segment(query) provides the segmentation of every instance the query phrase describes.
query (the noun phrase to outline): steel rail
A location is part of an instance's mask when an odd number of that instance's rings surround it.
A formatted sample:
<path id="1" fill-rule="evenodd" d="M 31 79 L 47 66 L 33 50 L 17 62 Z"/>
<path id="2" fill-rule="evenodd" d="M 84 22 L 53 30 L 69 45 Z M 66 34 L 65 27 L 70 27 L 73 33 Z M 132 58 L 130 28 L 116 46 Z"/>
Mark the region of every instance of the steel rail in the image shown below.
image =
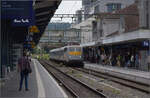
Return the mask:
<path id="1" fill-rule="evenodd" d="M 39 61 L 44 67 L 55 79 L 61 83 L 62 83 L 62 84 L 65 88 L 65 90 L 66 88 L 68 92 L 69 90 L 69 93 L 73 96 L 71 97 L 75 98 L 73 97 L 78 98 L 80 97 L 69 87 L 59 78 L 52 72 L 49 70 L 48 69 L 45 65 L 45 62 L 44 62 L 40 60 Z"/>
<path id="2" fill-rule="evenodd" d="M 116 83 L 118 83 L 125 86 L 138 90 L 146 93 L 150 94 L 150 85 L 138 82 L 127 79 L 126 79 L 112 75 L 105 73 L 104 73 L 90 69 L 80 68 L 72 68 L 72 69 L 84 72 L 92 75 L 106 79 Z"/>
<path id="3" fill-rule="evenodd" d="M 133 88 L 146 93 L 150 93 L 150 85 L 148 85 L 137 82 L 126 79 L 124 79 L 120 77 L 118 77 L 104 73 L 89 69 L 81 68 L 73 68 L 73 69 L 86 73 L 99 77 L 106 79 L 107 79 L 116 83 L 118 83 L 122 85 L 124 85 L 128 87 Z"/>
<path id="4" fill-rule="evenodd" d="M 91 94 L 89 95 L 96 96 L 99 98 L 107 98 L 106 95 L 105 95 L 101 92 L 100 92 L 84 83 L 77 79 L 76 79 L 73 77 L 69 75 L 68 75 L 52 65 L 50 64 L 52 63 L 45 61 L 41 61 L 44 63 L 41 65 L 45 66 L 46 69 L 58 78 L 61 79 L 61 83 L 65 84 L 67 87 L 71 88 L 71 90 L 75 92 L 78 97 L 84 97 L 88 95 Z M 84 93 L 86 91 L 90 91 L 85 93 L 88 94 L 86 95 L 81 94 L 83 93 L 83 92 L 79 92 L 80 90 L 81 87 L 83 89 Z M 77 85 L 69 85 L 69 82 L 72 82 L 76 84 Z M 55 69 L 56 72 L 52 72 L 52 69 L 54 71 Z M 70 80 L 68 81 L 64 81 L 66 79 Z M 45 65 L 49 66 L 48 70 L 47 67 Z M 77 86 L 78 85 L 78 87 L 74 87 Z M 62 79 L 63 76 L 63 80 Z M 91 96 L 87 96 L 89 97 Z"/>

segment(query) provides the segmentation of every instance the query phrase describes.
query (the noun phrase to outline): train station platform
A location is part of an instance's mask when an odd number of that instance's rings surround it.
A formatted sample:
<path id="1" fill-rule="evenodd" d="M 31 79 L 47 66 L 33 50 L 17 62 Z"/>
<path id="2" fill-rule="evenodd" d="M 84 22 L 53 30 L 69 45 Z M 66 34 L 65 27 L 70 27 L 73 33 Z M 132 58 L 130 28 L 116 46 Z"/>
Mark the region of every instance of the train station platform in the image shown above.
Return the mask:
<path id="1" fill-rule="evenodd" d="M 84 66 L 85 68 L 94 70 L 102 73 L 106 73 L 106 74 L 115 76 L 121 78 L 125 79 L 129 79 L 129 80 L 141 83 L 150 85 L 150 72 L 141 71 L 134 69 L 125 68 L 110 66 L 98 64 L 84 62 L 85 66 Z"/>
<path id="2" fill-rule="evenodd" d="M 24 87 L 24 83 L 23 86 L 22 91 L 18 91 L 19 85 L 19 78 L 20 76 L 18 72 L 17 71 L 13 72 L 10 73 L 9 77 L 5 80 L 5 84 L 0 88 L 0 98 L 7 98 L 11 97 L 18 98 L 68 98 L 68 96 L 66 94 L 53 78 L 46 70 L 37 60 L 33 59 L 32 60 L 31 65 L 32 69 L 32 73 L 29 76 L 29 91 L 25 91 Z"/>

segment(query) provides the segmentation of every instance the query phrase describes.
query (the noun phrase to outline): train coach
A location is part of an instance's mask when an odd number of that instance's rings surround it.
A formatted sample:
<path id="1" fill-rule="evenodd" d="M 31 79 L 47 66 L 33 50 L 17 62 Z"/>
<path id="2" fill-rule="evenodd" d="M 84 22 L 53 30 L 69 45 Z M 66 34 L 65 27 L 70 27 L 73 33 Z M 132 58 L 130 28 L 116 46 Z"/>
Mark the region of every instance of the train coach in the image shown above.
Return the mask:
<path id="1" fill-rule="evenodd" d="M 82 52 L 82 48 L 81 47 L 77 45 L 72 45 L 74 46 L 67 46 L 51 50 L 50 53 L 50 59 L 53 60 L 62 62 L 70 66 L 78 66 L 83 67 L 84 63 L 83 64 Z"/>

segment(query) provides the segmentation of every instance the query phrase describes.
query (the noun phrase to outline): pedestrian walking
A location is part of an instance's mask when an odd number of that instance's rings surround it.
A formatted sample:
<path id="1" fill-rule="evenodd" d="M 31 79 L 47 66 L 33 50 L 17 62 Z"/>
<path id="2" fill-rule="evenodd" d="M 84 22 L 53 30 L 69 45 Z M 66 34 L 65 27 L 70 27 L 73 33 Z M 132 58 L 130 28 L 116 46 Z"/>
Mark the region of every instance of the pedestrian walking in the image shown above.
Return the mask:
<path id="1" fill-rule="evenodd" d="M 25 90 L 28 91 L 29 90 L 28 87 L 28 77 L 29 73 L 33 72 L 31 71 L 30 62 L 27 58 L 26 53 L 23 53 L 23 55 L 18 61 L 18 70 L 20 73 L 20 80 L 19 91 L 23 90 L 22 89 L 22 87 L 24 79 L 25 79 Z"/>

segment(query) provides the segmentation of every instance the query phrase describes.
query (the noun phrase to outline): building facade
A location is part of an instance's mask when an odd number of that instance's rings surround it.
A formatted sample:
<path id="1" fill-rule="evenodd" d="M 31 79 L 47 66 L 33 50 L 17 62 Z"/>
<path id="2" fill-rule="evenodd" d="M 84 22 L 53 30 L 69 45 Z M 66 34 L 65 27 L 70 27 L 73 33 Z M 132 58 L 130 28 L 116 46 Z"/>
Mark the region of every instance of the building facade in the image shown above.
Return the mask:
<path id="1" fill-rule="evenodd" d="M 150 1 L 148 0 L 138 0 L 139 6 L 138 4 L 139 10 L 140 18 L 139 16 L 140 24 L 140 28 L 143 28 L 150 29 Z"/>
<path id="2" fill-rule="evenodd" d="M 76 29 L 71 29 L 70 26 L 72 26 L 68 23 L 50 23 L 45 31 L 45 32 L 40 40 L 40 43 L 67 43 L 65 44 L 70 43 L 80 43 L 81 39 L 80 30 Z"/>
<path id="3" fill-rule="evenodd" d="M 81 29 L 81 44 L 90 42 L 100 41 L 102 39 L 103 35 L 106 36 L 111 32 L 108 31 L 111 31 L 116 32 L 114 31 L 118 30 L 118 27 L 120 24 L 119 18 L 118 21 L 114 20 L 114 18 L 112 19 L 103 20 L 100 18 L 95 18 L 95 16 L 91 16 L 92 14 L 96 14 L 97 15 L 103 13 L 110 13 L 114 11 L 122 9 L 134 3 L 135 0 L 82 0 L 82 2 L 84 18 L 82 16 L 82 22 L 73 26 L 73 28 L 76 28 Z M 105 25 L 106 24 L 108 25 Z"/>
<path id="4" fill-rule="evenodd" d="M 80 33 L 81 36 L 81 44 L 86 44 L 84 43 L 92 42 L 93 39 L 92 38 L 93 34 L 92 36 L 92 21 L 93 21 L 96 19 L 92 17 L 90 18 L 89 18 L 81 22 L 82 23 L 72 25 L 72 27 L 70 28 L 79 29 L 81 32 L 80 31 L 81 35 Z"/>
<path id="5" fill-rule="evenodd" d="M 146 70 L 148 69 L 147 58 L 149 54 L 150 56 L 150 27 L 149 29 L 150 23 L 150 7 L 150 1 L 148 0 L 96 0 L 93 2 L 86 2 L 84 6 L 84 14 L 86 15 L 85 20 L 81 23 L 73 27 L 77 27 L 80 28 L 82 32 L 81 33 L 82 37 L 81 42 L 81 46 L 86 46 L 84 49 L 86 55 L 87 61 L 95 62 L 97 59 L 98 55 L 102 54 L 106 54 L 107 57 L 112 56 L 112 58 L 116 58 L 122 56 L 125 60 L 124 62 L 120 61 L 121 65 L 118 64 L 117 62 L 113 65 L 124 66 L 132 67 L 141 69 L 142 70 Z M 134 56 L 134 63 L 128 65 L 127 62 L 131 60 L 130 59 L 131 56 Z M 91 30 L 90 32 L 86 32 L 86 33 L 81 29 L 88 29 L 86 31 Z M 91 17 L 90 15 L 94 13 L 96 17 Z M 93 18 L 92 22 L 88 19 Z M 93 38 L 90 38 L 86 35 L 89 35 Z M 89 43 L 89 40 L 84 39 L 92 39 Z M 125 59 L 128 55 L 129 59 Z M 137 61 L 139 61 L 138 65 Z"/>
<path id="6" fill-rule="evenodd" d="M 84 10 L 84 14 L 91 14 L 100 13 L 113 12 L 113 11 L 121 9 L 126 7 L 131 4 L 133 4 L 135 0 L 83 0 L 83 1 L 82 5 Z M 89 18 L 91 16 L 89 15 L 85 15 L 85 19 Z"/>
<path id="7" fill-rule="evenodd" d="M 103 39 L 103 37 L 104 37 L 112 33 L 120 31 L 121 26 L 120 23 L 121 25 L 120 21 L 120 17 L 118 17 L 119 15 L 114 17 L 114 16 L 110 18 L 107 19 L 107 17 L 104 18 L 104 16 L 109 16 L 109 13 L 112 13 L 118 10 L 120 10 L 134 3 L 136 1 L 132 0 L 102 0 L 98 1 L 94 7 L 93 5 L 94 9 L 94 13 L 97 14 L 101 14 L 101 16 L 96 19 L 98 20 L 93 21 L 93 37 L 94 41 L 99 41 Z"/>

